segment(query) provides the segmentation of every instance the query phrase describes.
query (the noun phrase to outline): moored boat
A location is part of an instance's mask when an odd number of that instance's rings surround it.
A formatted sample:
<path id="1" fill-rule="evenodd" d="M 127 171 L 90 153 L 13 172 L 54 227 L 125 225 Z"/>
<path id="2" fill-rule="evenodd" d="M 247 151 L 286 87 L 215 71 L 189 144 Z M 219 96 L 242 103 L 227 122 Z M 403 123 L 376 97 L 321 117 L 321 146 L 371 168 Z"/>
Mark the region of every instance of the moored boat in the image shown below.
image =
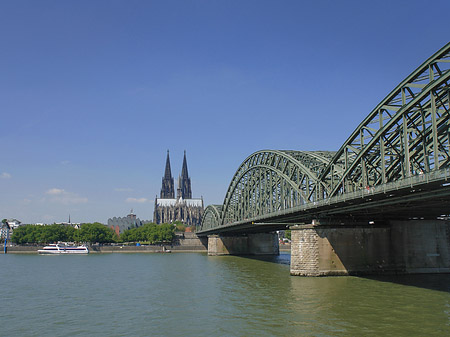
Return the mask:
<path id="1" fill-rule="evenodd" d="M 88 254 L 89 252 L 88 248 L 84 245 L 74 246 L 76 245 L 71 245 L 67 243 L 58 243 L 56 244 L 51 244 L 40 249 L 37 252 L 40 254 Z"/>

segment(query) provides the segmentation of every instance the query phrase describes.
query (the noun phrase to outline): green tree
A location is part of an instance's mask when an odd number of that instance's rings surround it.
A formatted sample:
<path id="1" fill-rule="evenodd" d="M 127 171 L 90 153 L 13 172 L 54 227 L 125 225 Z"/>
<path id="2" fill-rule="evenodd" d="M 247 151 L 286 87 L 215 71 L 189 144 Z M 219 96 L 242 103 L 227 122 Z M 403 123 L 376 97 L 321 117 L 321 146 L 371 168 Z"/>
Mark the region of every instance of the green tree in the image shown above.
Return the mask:
<path id="1" fill-rule="evenodd" d="M 11 238 L 12 241 L 18 244 L 31 243 L 36 243 L 40 242 L 40 240 L 41 232 L 40 234 L 41 226 L 29 225 L 23 225 L 15 229 Z"/>
<path id="2" fill-rule="evenodd" d="M 61 224 L 52 224 L 54 225 L 43 226 L 39 226 L 42 228 L 40 232 L 41 236 L 39 242 L 44 243 L 49 243 L 61 241 L 65 242 L 68 241 L 74 241 L 75 230 L 72 226 L 68 226 Z"/>
<path id="3" fill-rule="evenodd" d="M 125 231 L 124 232 L 120 237 L 122 242 L 133 242 L 144 241 L 146 240 L 143 231 L 142 227 L 137 227 L 139 228 L 132 228 Z"/>
<path id="4" fill-rule="evenodd" d="M 176 228 L 175 227 L 175 231 L 180 232 L 185 232 L 186 228 L 186 226 L 180 221 L 175 221 L 174 224 Z"/>
<path id="5" fill-rule="evenodd" d="M 63 231 L 64 240 L 61 241 L 75 241 L 75 236 L 76 230 L 74 227 L 70 226 L 64 226 Z"/>
<path id="6" fill-rule="evenodd" d="M 16 242 L 14 243 L 20 244 L 24 243 L 23 240 L 24 236 L 26 235 L 26 231 L 25 227 L 29 225 L 24 225 L 26 226 L 21 226 L 15 230 L 14 230 L 13 234 L 11 238 L 12 242 Z"/>
<path id="7" fill-rule="evenodd" d="M 169 224 L 163 224 L 159 226 L 160 238 L 160 242 L 171 242 L 173 239 L 175 235 L 175 228 L 173 225 Z"/>
<path id="8" fill-rule="evenodd" d="M 285 230 L 285 237 L 290 240 L 291 240 L 291 230 Z"/>
<path id="9" fill-rule="evenodd" d="M 109 243 L 115 241 L 115 236 L 114 231 L 110 228 L 100 223 L 97 222 L 93 223 L 88 223 L 81 225 L 81 228 L 75 232 L 74 239 L 79 242 L 100 243 Z"/>
<path id="10" fill-rule="evenodd" d="M 73 227 L 60 224 L 55 224 L 51 225 L 44 226 L 36 225 L 26 225 L 20 226 L 13 231 L 12 241 L 19 244 L 30 243 L 52 243 L 60 241 L 74 241 L 75 230 Z"/>
<path id="11" fill-rule="evenodd" d="M 148 242 L 151 244 L 163 242 L 171 242 L 175 235 L 175 227 L 170 224 L 163 224 L 159 225 L 152 223 L 147 223 L 140 227 L 136 228 L 129 229 L 125 231 L 121 234 L 120 239 L 123 242 Z"/>
<path id="12" fill-rule="evenodd" d="M 60 241 L 65 241 L 62 236 L 61 233 L 62 232 L 61 227 L 63 225 L 52 224 L 54 225 L 42 226 L 40 231 L 39 242 L 42 243 L 54 243 Z"/>

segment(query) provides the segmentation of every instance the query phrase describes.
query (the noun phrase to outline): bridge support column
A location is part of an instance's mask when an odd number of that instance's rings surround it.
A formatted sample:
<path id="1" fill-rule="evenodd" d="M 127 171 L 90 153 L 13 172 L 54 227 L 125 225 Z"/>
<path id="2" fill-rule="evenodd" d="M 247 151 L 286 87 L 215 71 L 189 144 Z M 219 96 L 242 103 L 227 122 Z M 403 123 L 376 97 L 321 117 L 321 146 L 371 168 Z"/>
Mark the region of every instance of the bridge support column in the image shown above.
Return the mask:
<path id="1" fill-rule="evenodd" d="M 244 236 L 226 236 L 214 235 L 208 236 L 208 255 L 279 255 L 279 246 L 277 233 L 260 233 L 258 234 L 248 234 Z"/>
<path id="2" fill-rule="evenodd" d="M 290 271 L 291 275 L 306 276 L 349 275 L 396 273 L 450 273 L 450 222 L 437 220 L 423 221 L 411 220 L 413 221 L 393 221 L 383 225 L 347 225 L 343 224 L 333 225 L 300 225 L 291 227 L 291 264 Z"/>

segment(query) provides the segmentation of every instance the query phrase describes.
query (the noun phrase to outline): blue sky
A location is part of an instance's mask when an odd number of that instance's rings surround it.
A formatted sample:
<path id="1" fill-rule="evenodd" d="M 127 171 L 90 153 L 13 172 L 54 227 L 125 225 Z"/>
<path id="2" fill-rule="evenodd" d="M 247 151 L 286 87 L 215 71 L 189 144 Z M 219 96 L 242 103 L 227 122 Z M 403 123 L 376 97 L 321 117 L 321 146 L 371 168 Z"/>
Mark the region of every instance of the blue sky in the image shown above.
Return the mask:
<path id="1" fill-rule="evenodd" d="M 73 222 L 106 222 L 109 217 L 126 215 L 132 207 L 140 219 L 152 219 L 154 199 L 160 192 L 166 153 L 169 148 L 174 179 L 180 174 L 185 149 L 194 197 L 203 196 L 206 205 L 221 203 L 233 175 L 243 160 L 253 152 L 264 149 L 336 150 L 379 101 L 420 64 L 449 41 L 450 29 L 447 18 L 450 8 L 448 1 L 393 1 L 206 1 L 129 1 L 96 0 L 60 1 L 5 0 L 0 3 L 0 111 L 3 129 L 0 135 L 0 218 L 16 218 L 26 223 L 66 221 L 70 213 Z"/>

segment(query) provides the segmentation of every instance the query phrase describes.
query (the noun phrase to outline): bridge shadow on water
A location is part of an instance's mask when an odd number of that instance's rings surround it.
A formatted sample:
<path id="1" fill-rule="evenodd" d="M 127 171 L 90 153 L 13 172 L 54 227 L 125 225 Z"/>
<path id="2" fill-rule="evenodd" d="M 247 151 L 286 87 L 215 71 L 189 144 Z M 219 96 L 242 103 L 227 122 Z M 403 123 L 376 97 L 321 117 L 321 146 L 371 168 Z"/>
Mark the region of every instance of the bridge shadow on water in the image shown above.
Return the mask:
<path id="1" fill-rule="evenodd" d="M 357 277 L 363 279 L 396 284 L 405 286 L 409 286 L 432 290 L 440 291 L 450 293 L 450 274 L 389 274 L 387 275 L 367 275 L 345 276 L 328 276 L 326 277 L 334 278 Z M 266 262 L 290 266 L 291 255 L 287 252 L 280 252 L 280 255 L 235 255 L 242 258 L 243 258 Z M 294 277 L 302 277 L 300 276 L 291 276 Z"/>
<path id="2" fill-rule="evenodd" d="M 371 276 L 367 275 L 358 277 L 381 282 L 386 282 L 393 283 L 406 286 L 409 286 L 427 289 L 445 292 L 450 293 L 450 274 L 409 274 L 405 275 L 381 275 Z"/>
<path id="3" fill-rule="evenodd" d="M 280 252 L 280 254 L 278 255 L 234 255 L 236 256 L 249 259 L 260 261 L 290 266 L 290 253 L 284 252 Z"/>

